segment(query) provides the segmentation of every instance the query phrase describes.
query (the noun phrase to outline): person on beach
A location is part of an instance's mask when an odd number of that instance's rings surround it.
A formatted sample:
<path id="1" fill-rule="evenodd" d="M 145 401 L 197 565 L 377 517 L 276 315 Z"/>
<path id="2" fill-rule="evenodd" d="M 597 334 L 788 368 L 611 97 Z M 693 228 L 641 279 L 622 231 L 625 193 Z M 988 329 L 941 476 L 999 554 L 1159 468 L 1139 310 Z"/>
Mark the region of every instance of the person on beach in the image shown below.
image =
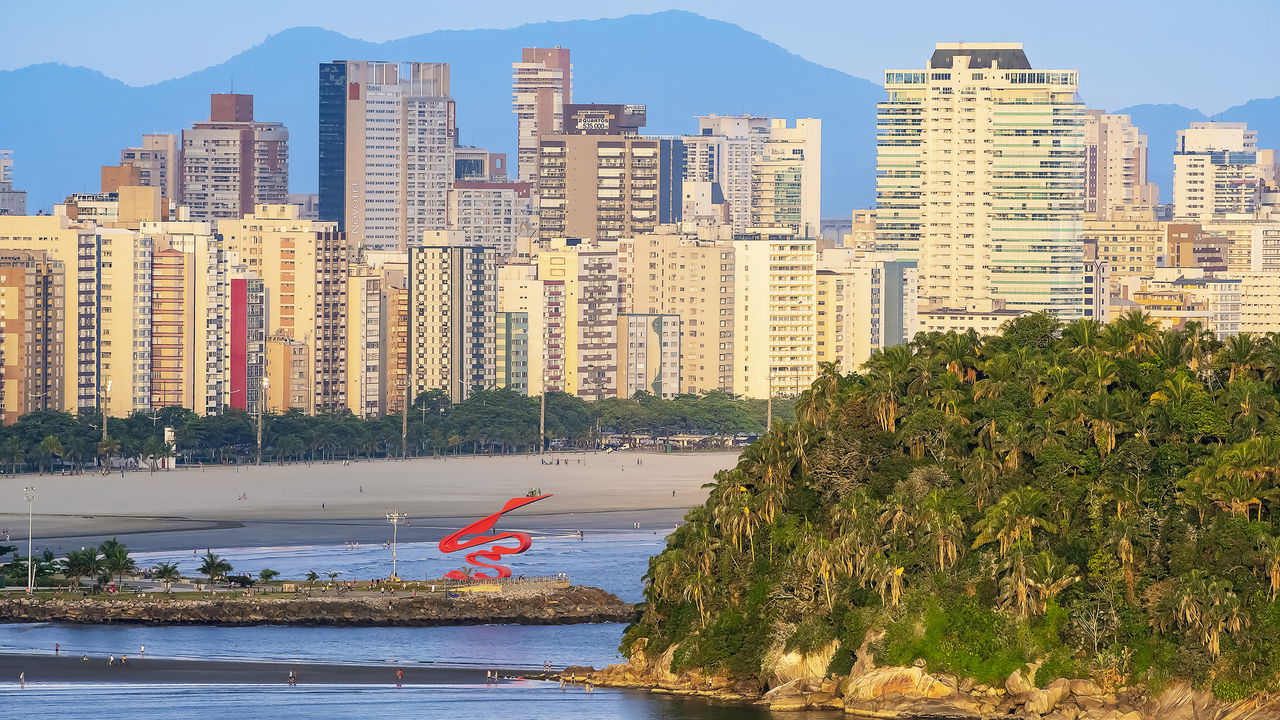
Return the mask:
<path id="1" fill-rule="evenodd" d="M 115 662 L 114 654 L 113 656 L 112 654 L 109 658 L 108 662 L 109 666 L 114 666 Z"/>
<path id="2" fill-rule="evenodd" d="M 294 670 L 290 670 L 288 676 L 288 685 L 293 686 L 297 684 L 297 676 Z"/>
<path id="3" fill-rule="evenodd" d="M 19 676 L 20 688 L 25 689 L 25 671 L 20 672 Z"/>
<path id="4" fill-rule="evenodd" d="M 397 668 L 396 673 L 397 686 L 401 685 L 403 678 L 403 669 Z"/>
<path id="5" fill-rule="evenodd" d="M 60 643 L 55 643 L 55 656 L 59 656 L 60 652 Z"/>
<path id="6" fill-rule="evenodd" d="M 127 656 L 122 654 L 121 661 L 121 665 L 126 665 L 127 663 Z"/>
<path id="7" fill-rule="evenodd" d="M 145 655 L 145 645 L 140 645 L 139 655 L 141 656 Z"/>

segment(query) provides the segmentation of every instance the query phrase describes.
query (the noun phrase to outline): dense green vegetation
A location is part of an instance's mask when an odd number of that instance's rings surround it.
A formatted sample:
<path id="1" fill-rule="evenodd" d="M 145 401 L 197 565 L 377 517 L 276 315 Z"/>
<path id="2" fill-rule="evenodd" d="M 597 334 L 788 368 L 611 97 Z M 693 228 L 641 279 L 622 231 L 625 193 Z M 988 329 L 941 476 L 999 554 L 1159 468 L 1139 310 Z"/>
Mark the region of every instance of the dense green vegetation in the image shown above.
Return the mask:
<path id="1" fill-rule="evenodd" d="M 794 423 L 780 424 L 744 452 L 736 468 L 718 474 L 704 506 L 694 508 L 648 569 L 645 614 L 624 636 L 623 651 L 654 655 L 677 643 L 673 668 L 758 677 L 769 653 L 786 649 L 813 650 L 840 641 L 830 671 L 846 673 L 869 630 L 885 631 L 873 647 L 880 663 L 908 665 L 920 657 L 933 669 L 997 683 L 1029 660 L 1044 660 L 1041 678 L 1091 676 L 1111 686 L 1138 680 L 1156 687 L 1174 677 L 1188 678 L 1226 698 L 1275 687 L 1280 673 L 1280 365 L 1280 337 L 1235 336 L 1221 342 L 1198 327 L 1161 332 L 1142 313 L 1130 312 L 1105 327 L 1087 319 L 1063 326 L 1046 315 L 1013 320 L 997 337 L 928 334 L 873 356 L 862 374 L 844 377 L 828 367 L 797 403 Z"/>
<path id="2" fill-rule="evenodd" d="M 152 413 L 138 412 L 126 418 L 108 418 L 108 439 L 103 443 L 100 413 L 35 412 L 22 416 L 14 425 L 0 428 L 0 469 L 6 471 L 65 469 L 75 472 L 101 465 L 103 457 L 141 459 L 154 467 L 171 456 L 186 462 L 253 462 L 257 453 L 257 417 L 238 410 L 204 417 L 182 408 L 170 407 Z M 569 394 L 547 394 L 546 435 L 570 447 L 594 447 L 603 433 L 620 433 L 655 436 L 685 433 L 723 436 L 764 431 L 766 401 L 740 399 L 718 392 L 667 400 L 647 395 L 590 403 Z M 540 399 L 500 389 L 476 392 L 462 403 L 453 404 L 442 390 L 421 393 L 408 413 L 408 455 L 509 452 L 536 449 L 539 427 Z M 268 414 L 264 421 L 264 462 L 280 462 L 399 456 L 407 452 L 402 444 L 402 418 L 399 414 L 373 419 L 361 419 L 347 412 L 309 416 L 297 409 L 281 414 Z M 775 401 L 775 417 L 790 414 L 790 405 Z M 174 444 L 164 443 L 164 427 L 174 428 Z"/>

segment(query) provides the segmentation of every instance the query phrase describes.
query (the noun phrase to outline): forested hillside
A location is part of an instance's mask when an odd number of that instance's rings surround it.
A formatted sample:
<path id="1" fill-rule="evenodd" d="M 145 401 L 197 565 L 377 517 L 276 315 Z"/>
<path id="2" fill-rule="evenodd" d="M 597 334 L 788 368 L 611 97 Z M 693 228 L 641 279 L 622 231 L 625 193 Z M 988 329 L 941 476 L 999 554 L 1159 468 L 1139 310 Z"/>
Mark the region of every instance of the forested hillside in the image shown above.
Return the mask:
<path id="1" fill-rule="evenodd" d="M 1040 678 L 1093 678 L 1114 688 L 1139 681 L 1152 688 L 1185 678 L 1227 700 L 1274 688 L 1280 667 L 1280 527 L 1275 509 L 1280 499 L 1280 336 L 1217 339 L 1197 326 L 1165 332 L 1134 311 L 1105 326 L 1086 320 L 1063 326 L 1043 314 L 1019 318 L 997 336 L 931 335 L 875 355 L 861 374 L 845 377 L 828 367 L 797 404 L 795 423 L 780 424 L 745 452 L 736 468 L 718 474 L 704 506 L 692 509 L 665 551 L 651 561 L 644 614 L 624 637 L 623 651 L 655 658 L 678 642 L 670 670 L 763 679 L 766 658 L 791 649 L 808 653 L 840 643 L 827 672 L 847 675 L 869 630 L 884 632 L 871 646 L 881 663 L 908 666 L 920 659 L 932 670 L 997 685 L 1023 664 L 1041 660 Z"/>

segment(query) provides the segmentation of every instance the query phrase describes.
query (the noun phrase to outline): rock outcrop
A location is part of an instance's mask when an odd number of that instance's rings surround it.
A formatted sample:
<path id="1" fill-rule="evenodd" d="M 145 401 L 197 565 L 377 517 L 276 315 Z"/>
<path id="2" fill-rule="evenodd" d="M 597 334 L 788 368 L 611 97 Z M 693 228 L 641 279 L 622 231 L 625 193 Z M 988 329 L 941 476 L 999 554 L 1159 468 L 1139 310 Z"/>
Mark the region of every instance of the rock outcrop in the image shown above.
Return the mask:
<path id="1" fill-rule="evenodd" d="M 575 586 L 522 596 L 498 596 L 470 595 L 449 599 L 438 595 L 418 597 L 354 597 L 350 596 L 275 598 L 233 596 L 208 599 L 170 599 L 158 595 L 145 598 L 81 599 L 42 599 L 10 598 L 0 600 L 0 622 L 57 622 L 99 624 L 208 625 L 383 626 L 427 626 L 501 624 L 566 624 L 608 622 L 631 622 L 635 617 L 635 607 L 598 588 Z"/>

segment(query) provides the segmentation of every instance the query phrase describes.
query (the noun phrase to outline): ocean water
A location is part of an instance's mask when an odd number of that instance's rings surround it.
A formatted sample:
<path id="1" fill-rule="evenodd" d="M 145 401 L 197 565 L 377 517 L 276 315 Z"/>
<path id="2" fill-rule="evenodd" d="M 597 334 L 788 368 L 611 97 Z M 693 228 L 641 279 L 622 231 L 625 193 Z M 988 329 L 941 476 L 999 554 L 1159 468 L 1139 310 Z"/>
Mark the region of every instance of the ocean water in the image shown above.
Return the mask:
<path id="1" fill-rule="evenodd" d="M 334 685 L 268 686 L 211 685 L 43 684 L 35 678 L 21 691 L 11 679 L 0 678 L 0 720 L 53 718 L 118 717 L 140 720 L 237 717 L 248 713 L 287 720 L 355 713 L 362 717 L 467 720 L 498 718 L 505 720 L 762 720 L 776 716 L 758 709 L 715 705 L 701 700 L 638 691 L 562 689 L 555 683 L 528 681 L 499 684 L 406 686 L 402 688 Z M 581 663 L 598 667 L 621 660 L 617 648 L 624 626 L 617 624 L 445 627 L 436 628 L 162 627 L 68 624 L 0 624 L 0 653 L 50 653 L 57 642 L 65 654 L 133 654 L 144 644 L 150 657 L 498 668 L 540 667 L 546 660 L 558 667 Z M 567 572 L 575 583 L 599 586 L 629 601 L 639 601 L 648 557 L 662 548 L 665 537 L 645 531 L 587 533 L 582 541 L 570 536 L 537 535 L 529 552 L 508 558 L 514 573 L 533 576 Z M 351 548 L 337 545 L 254 548 L 213 548 L 242 572 L 254 573 L 267 566 L 291 578 L 310 571 L 341 572 L 340 579 L 367 579 L 388 573 L 391 551 L 377 544 Z M 442 555 L 432 542 L 399 545 L 399 573 L 408 580 L 435 577 L 458 566 L 457 558 Z M 185 550 L 138 554 L 139 565 L 175 560 L 189 573 L 198 565 Z M 777 714 L 777 720 L 833 720 L 844 715 L 828 713 Z"/>

